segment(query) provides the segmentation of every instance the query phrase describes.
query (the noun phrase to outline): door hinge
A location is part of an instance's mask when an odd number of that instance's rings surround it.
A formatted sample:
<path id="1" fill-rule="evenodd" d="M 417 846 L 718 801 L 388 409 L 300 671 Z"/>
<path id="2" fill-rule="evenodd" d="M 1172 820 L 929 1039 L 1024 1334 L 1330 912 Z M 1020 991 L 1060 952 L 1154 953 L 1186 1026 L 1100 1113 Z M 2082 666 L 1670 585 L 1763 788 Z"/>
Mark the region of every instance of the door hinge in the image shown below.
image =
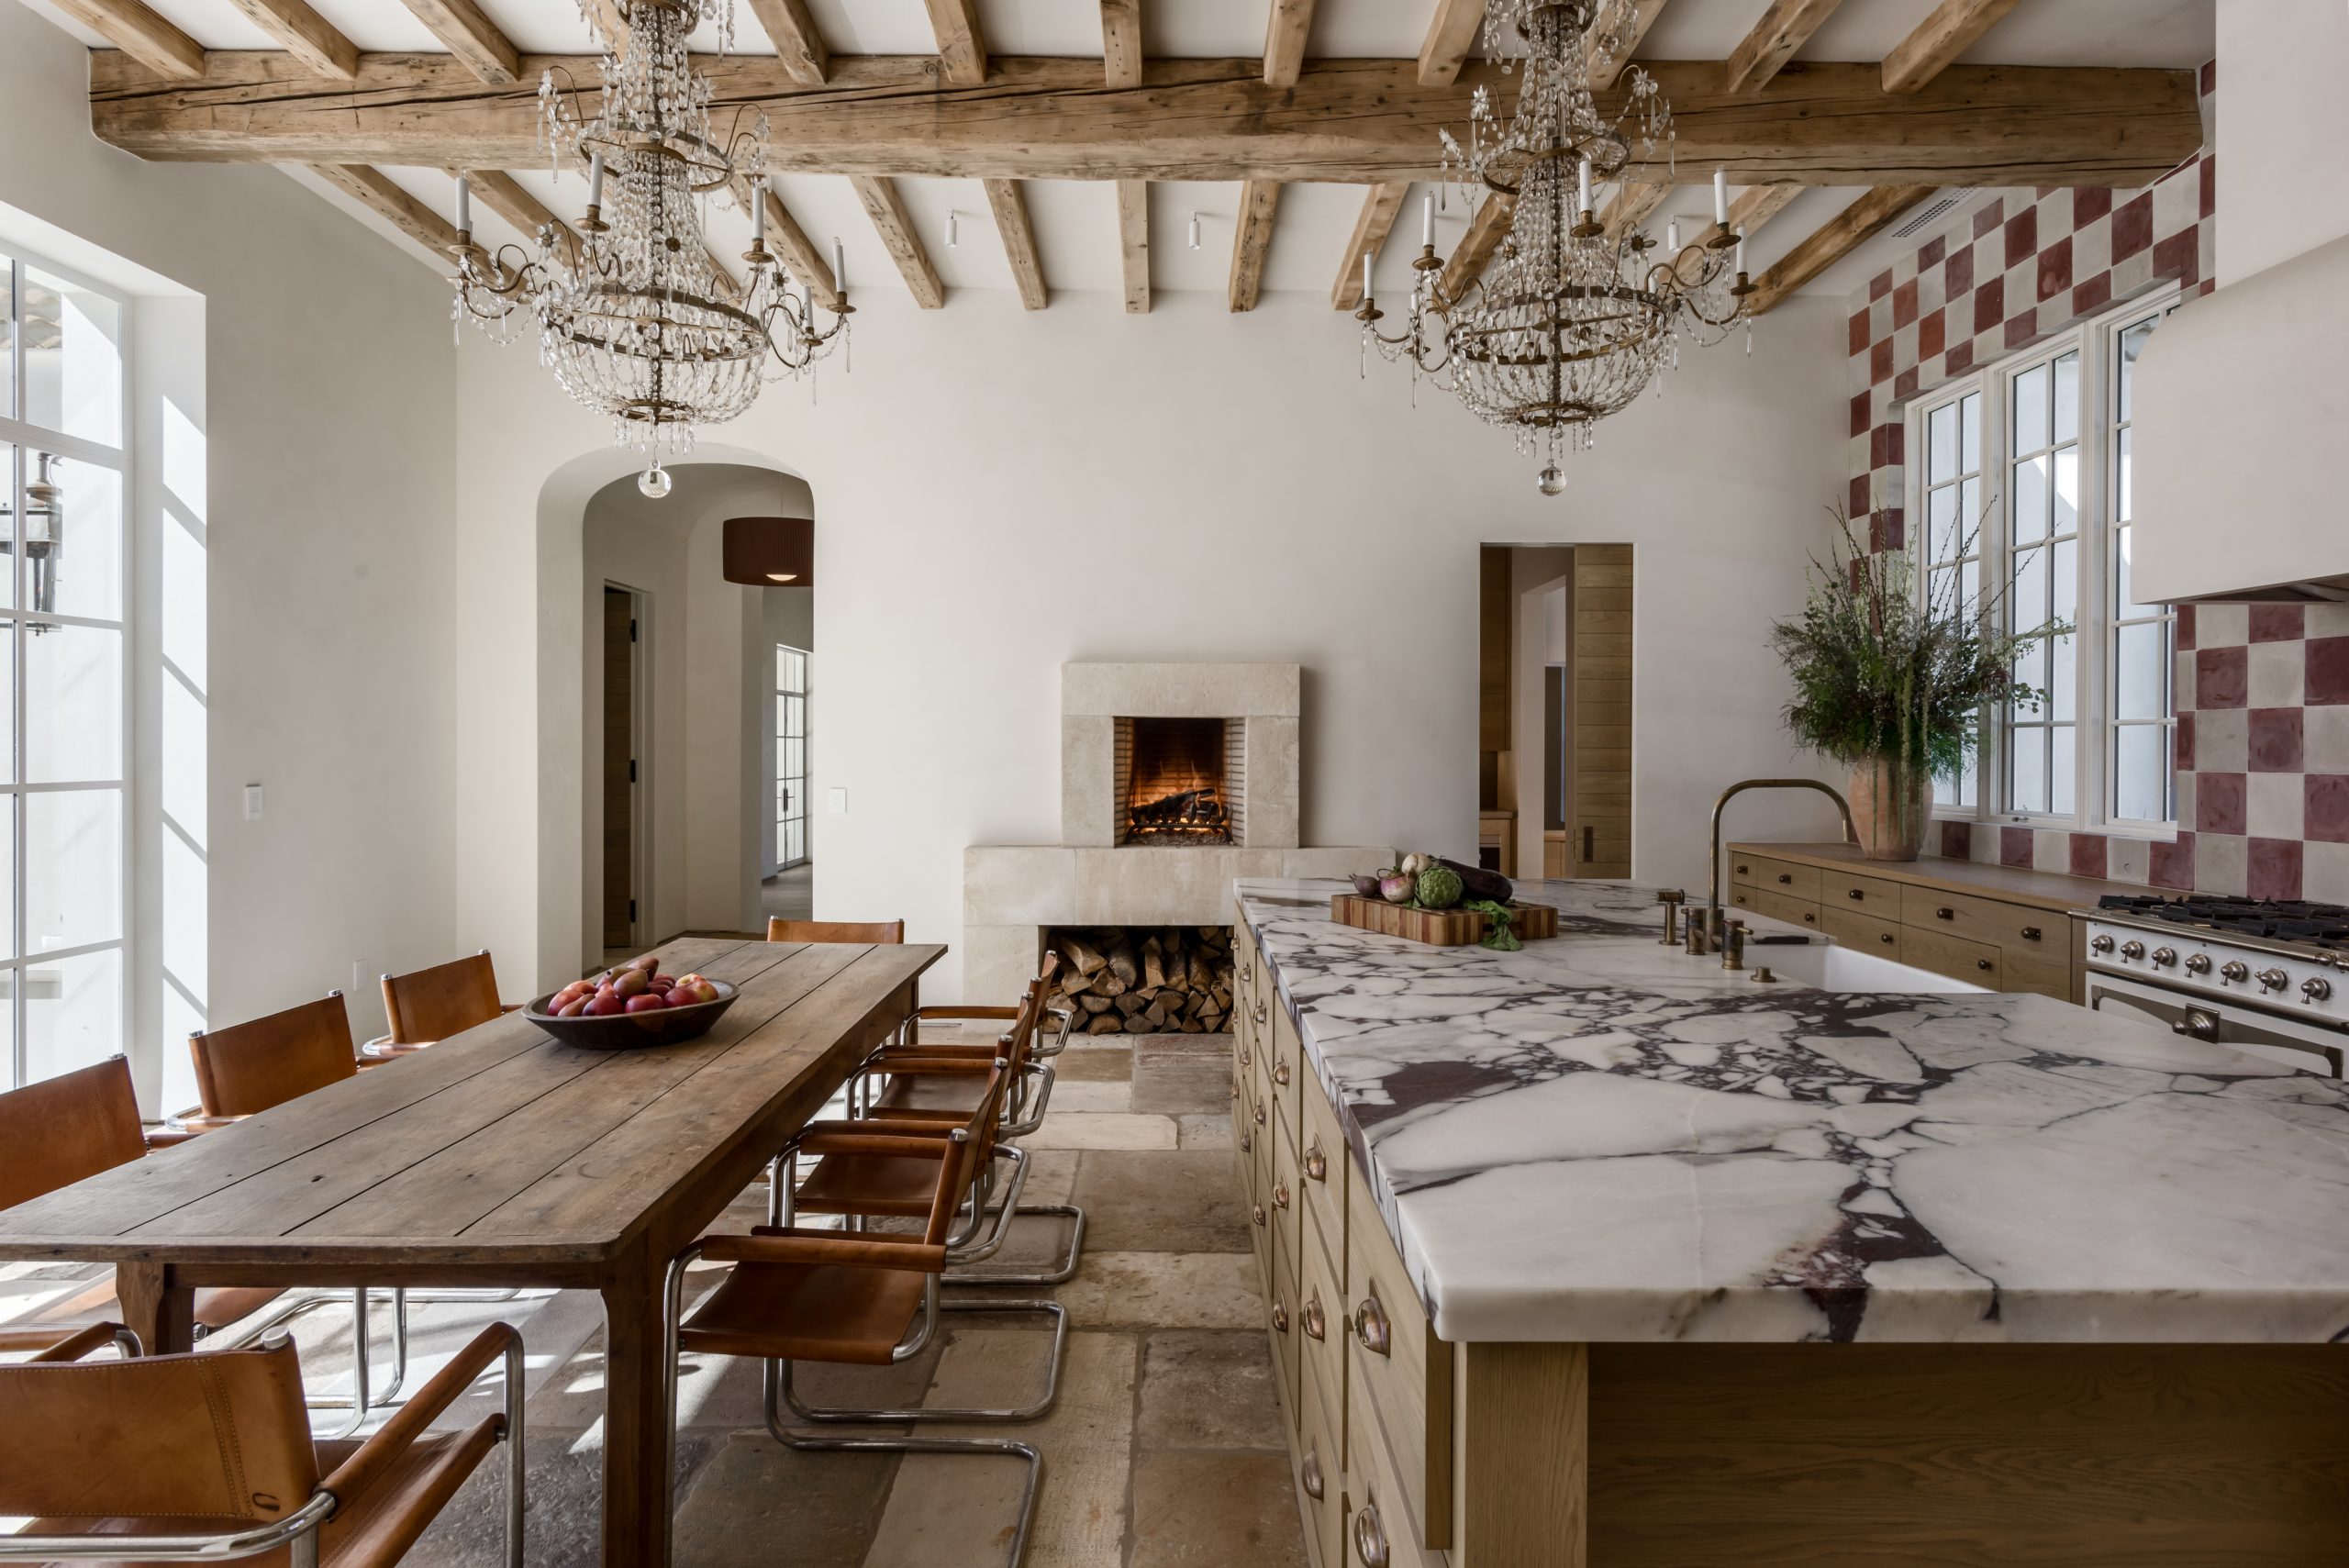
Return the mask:
<path id="1" fill-rule="evenodd" d="M 638 782 L 638 766 L 636 759 L 630 758 L 629 765 L 629 782 L 632 784 Z"/>
<path id="2" fill-rule="evenodd" d="M 632 644 L 638 640 L 638 620 L 632 617 L 629 625 L 629 638 Z"/>
<path id="3" fill-rule="evenodd" d="M 637 919 L 637 901 L 632 898 L 629 901 L 628 911 L 629 918 L 632 925 Z"/>

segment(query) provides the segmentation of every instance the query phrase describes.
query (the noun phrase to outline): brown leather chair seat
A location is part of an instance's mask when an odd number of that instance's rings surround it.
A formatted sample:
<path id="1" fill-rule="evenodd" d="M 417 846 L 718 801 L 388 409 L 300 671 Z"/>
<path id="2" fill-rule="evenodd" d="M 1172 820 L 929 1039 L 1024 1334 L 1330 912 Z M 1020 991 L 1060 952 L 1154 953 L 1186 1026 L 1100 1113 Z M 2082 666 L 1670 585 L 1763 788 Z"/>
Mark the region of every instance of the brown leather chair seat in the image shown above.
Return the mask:
<path id="1" fill-rule="evenodd" d="M 927 1274 L 831 1263 L 740 1263 L 685 1323 L 679 1341 L 684 1348 L 724 1355 L 879 1365 L 891 1365 L 893 1352 L 921 1310 Z M 938 1162 L 921 1161 L 924 1179 L 934 1193 Z M 795 1234 L 788 1228 L 756 1227 L 751 1234 L 765 1236 Z"/>
<path id="2" fill-rule="evenodd" d="M 798 1189 L 795 1202 L 800 1212 L 923 1218 L 929 1213 L 939 1180 L 936 1160 L 880 1155 L 835 1153 L 824 1156 Z"/>

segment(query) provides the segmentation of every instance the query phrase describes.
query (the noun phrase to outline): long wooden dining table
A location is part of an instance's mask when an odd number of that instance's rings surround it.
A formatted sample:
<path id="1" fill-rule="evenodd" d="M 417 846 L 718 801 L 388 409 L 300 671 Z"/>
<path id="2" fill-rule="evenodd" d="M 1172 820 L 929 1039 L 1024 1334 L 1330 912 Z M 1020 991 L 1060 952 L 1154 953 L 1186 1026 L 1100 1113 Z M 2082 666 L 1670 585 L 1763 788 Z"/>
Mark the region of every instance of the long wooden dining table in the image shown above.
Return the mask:
<path id="1" fill-rule="evenodd" d="M 918 978 L 946 950 L 935 945 L 785 944 L 722 938 L 680 940 L 657 950 L 667 973 L 696 972 L 737 985 L 740 995 L 711 1033 L 681 1046 L 612 1052 L 567 1048 L 512 1014 L 235 1124 L 0 1213 L 0 1259 L 113 1262 L 125 1318 L 153 1352 L 191 1349 L 193 1290 L 213 1284 L 569 1287 L 598 1291 L 607 1320 L 602 1562 L 612 1567 L 663 1564 L 666 1555 L 662 1311 L 664 1267 L 739 1195 L 869 1051 L 916 1008 Z"/>

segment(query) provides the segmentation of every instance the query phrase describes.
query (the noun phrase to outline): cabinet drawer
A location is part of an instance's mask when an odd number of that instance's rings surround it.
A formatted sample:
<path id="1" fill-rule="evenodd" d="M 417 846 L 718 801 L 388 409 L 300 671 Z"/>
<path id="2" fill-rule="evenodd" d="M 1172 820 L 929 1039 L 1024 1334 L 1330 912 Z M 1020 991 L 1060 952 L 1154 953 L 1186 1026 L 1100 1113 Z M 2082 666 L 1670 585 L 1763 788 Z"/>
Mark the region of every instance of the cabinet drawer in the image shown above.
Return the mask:
<path id="1" fill-rule="evenodd" d="M 1266 1321 L 1272 1351 L 1285 1399 L 1285 1411 L 1293 1434 L 1298 1420 L 1298 1299 L 1293 1245 L 1294 1230 L 1285 1232 L 1276 1223 L 1272 1228 L 1270 1279 L 1265 1293 Z"/>
<path id="2" fill-rule="evenodd" d="M 2070 1001 L 2072 994 L 2068 956 L 2054 940 L 2057 932 L 2050 931 L 2046 939 L 2037 943 L 2002 943 L 2000 950 L 2000 989 L 2011 992 L 2027 992 Z"/>
<path id="3" fill-rule="evenodd" d="M 1289 1113 L 1277 1102 L 1274 1103 L 1271 1123 L 1275 1130 L 1268 1201 L 1270 1223 L 1276 1241 L 1284 1247 L 1293 1280 L 1298 1259 L 1302 1199 L 1299 1190 L 1298 1160 L 1294 1140 L 1287 1130 Z"/>
<path id="4" fill-rule="evenodd" d="M 1290 1153 L 1297 1154 L 1299 1145 L 1302 1080 L 1305 1076 L 1301 1043 L 1295 1025 L 1285 1009 L 1275 1001 L 1269 1008 L 1271 1022 L 1268 1072 L 1272 1096 L 1280 1111 L 1285 1114 L 1284 1125 L 1289 1139 Z"/>
<path id="5" fill-rule="evenodd" d="M 1901 957 L 1901 928 L 1887 917 L 1880 918 L 1825 903 L 1820 910 L 1820 928 L 1841 946 L 1898 962 Z"/>
<path id="6" fill-rule="evenodd" d="M 1308 1072 L 1302 1088 L 1303 1122 L 1299 1168 L 1304 1208 L 1327 1249 L 1341 1292 L 1347 1283 L 1344 1273 L 1347 1195 L 1353 1162 L 1336 1115 L 1318 1077 Z"/>
<path id="7" fill-rule="evenodd" d="M 1940 931 L 2000 948 L 2045 953 L 2051 964 L 2065 964 L 2067 923 L 2063 916 L 2030 906 L 2013 905 L 1975 895 L 1910 885 L 1903 888 L 1901 922 L 1907 926 Z"/>
<path id="8" fill-rule="evenodd" d="M 1408 1484 L 1400 1478 L 1409 1461 L 1397 1459 L 1381 1437 L 1379 1424 L 1364 1416 L 1366 1387 L 1362 1363 L 1372 1359 L 1353 1349 L 1349 1353 L 1348 1417 L 1345 1442 L 1346 1466 L 1341 1562 L 1347 1568 L 1428 1568 L 1436 1560 L 1421 1551 L 1419 1529 L 1412 1521 Z"/>
<path id="9" fill-rule="evenodd" d="M 1435 1337 L 1364 1181 L 1349 1184 L 1347 1272 L 1349 1396 L 1347 1410 L 1351 1461 L 1355 1433 L 1383 1433 L 1369 1445 L 1390 1447 L 1399 1487 L 1386 1505 L 1397 1536 L 1408 1534 L 1419 1544 L 1438 1548 L 1450 1545 L 1451 1527 L 1453 1347 Z"/>
<path id="10" fill-rule="evenodd" d="M 1915 967 L 1996 990 L 2000 986 L 1998 949 L 1986 942 L 1971 940 L 1942 931 L 1909 926 L 1901 933 L 1901 961 Z"/>
<path id="11" fill-rule="evenodd" d="M 1308 1559 L 1323 1568 L 1335 1568 L 1343 1562 L 1341 1531 L 1343 1527 L 1344 1455 L 1341 1421 L 1338 1418 L 1342 1385 L 1317 1385 L 1319 1374 L 1309 1357 L 1301 1369 L 1303 1411 L 1299 1435 L 1293 1448 L 1297 1493 L 1306 1525 Z"/>
<path id="12" fill-rule="evenodd" d="M 1820 895 L 1822 873 L 1817 867 L 1779 861 L 1762 856 L 1733 852 L 1731 856 L 1731 883 L 1752 886 L 1794 897 L 1816 902 Z"/>
<path id="13" fill-rule="evenodd" d="M 1889 922 L 1897 922 L 1901 917 L 1902 883 L 1841 871 L 1823 871 L 1819 898 L 1823 917 L 1831 909 L 1840 909 Z"/>
<path id="14" fill-rule="evenodd" d="M 1820 907 L 1816 903 L 1758 887 L 1748 886 L 1736 889 L 1731 894 L 1731 905 L 1757 915 L 1809 929 L 1820 929 Z"/>
<path id="15" fill-rule="evenodd" d="M 1303 1226 L 1299 1243 L 1297 1332 L 1301 1386 L 1306 1392 L 1303 1415 L 1310 1417 L 1316 1397 L 1327 1401 L 1326 1416 L 1333 1435 L 1343 1431 L 1339 1419 L 1343 1386 L 1348 1326 L 1345 1297 L 1337 1283 L 1331 1261 L 1321 1246 L 1311 1219 Z"/>

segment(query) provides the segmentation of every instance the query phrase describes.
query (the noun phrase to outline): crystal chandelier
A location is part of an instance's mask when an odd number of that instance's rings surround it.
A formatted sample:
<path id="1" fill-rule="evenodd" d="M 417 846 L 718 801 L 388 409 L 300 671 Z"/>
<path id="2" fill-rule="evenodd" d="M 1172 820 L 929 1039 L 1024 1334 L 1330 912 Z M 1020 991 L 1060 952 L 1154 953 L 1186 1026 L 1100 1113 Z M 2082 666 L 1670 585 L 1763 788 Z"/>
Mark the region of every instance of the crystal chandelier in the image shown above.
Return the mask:
<path id="1" fill-rule="evenodd" d="M 849 314 L 838 241 L 833 249 L 838 306 L 829 326 L 819 326 L 812 290 L 794 294 L 765 244 L 764 118 L 737 113 L 722 141 L 712 134 L 710 79 L 691 68 L 686 39 L 696 26 L 715 20 L 730 47 L 733 18 L 729 0 L 620 0 L 626 40 L 606 38 L 594 6 L 582 6 L 600 49 L 601 103 L 592 117 L 577 107 L 583 88 L 558 84 L 553 69 L 541 79 L 542 140 L 555 166 L 586 164 L 590 192 L 576 234 L 558 224 L 540 228 L 534 256 L 509 245 L 492 255 L 471 239 L 469 181 L 459 177 L 454 314 L 503 343 L 535 317 L 542 360 L 572 398 L 613 418 L 617 441 L 648 455 L 640 486 L 648 496 L 666 495 L 671 482 L 661 462 L 691 450 L 696 426 L 727 422 L 748 409 L 764 381 L 802 374 L 847 338 Z M 704 237 L 704 204 L 713 192 L 751 206 L 753 231 L 747 284 L 738 290 L 716 261 Z"/>
<path id="2" fill-rule="evenodd" d="M 1513 202 L 1508 232 L 1493 263 L 1456 295 L 1447 294 L 1433 241 L 1431 195 L 1407 316 L 1400 332 L 1383 332 L 1365 253 L 1362 308 L 1365 371 L 1369 347 L 1432 378 L 1480 419 L 1514 430 L 1520 452 L 1544 452 L 1538 488 L 1553 496 L 1564 488 L 1564 451 L 1591 445 L 1595 422 L 1629 406 L 1676 356 L 1681 337 L 1717 343 L 1747 317 L 1742 239 L 1728 228 L 1725 175 L 1715 173 L 1715 225 L 1697 242 L 1683 248 L 1675 219 L 1661 256 L 1644 235 L 1609 236 L 1592 210 L 1593 183 L 1622 180 L 1632 164 L 1635 136 L 1644 161 L 1671 139 L 1670 107 L 1644 71 L 1631 70 L 1621 111 L 1610 120 L 1598 112 L 1588 82 L 1593 60 L 1612 61 L 1624 47 L 1615 27 L 1595 28 L 1600 0 L 1491 0 L 1484 25 L 1486 46 L 1523 77 L 1515 113 L 1504 119 L 1481 84 L 1474 95 L 1468 146 L 1443 132 L 1443 170 L 1469 200 Z"/>

